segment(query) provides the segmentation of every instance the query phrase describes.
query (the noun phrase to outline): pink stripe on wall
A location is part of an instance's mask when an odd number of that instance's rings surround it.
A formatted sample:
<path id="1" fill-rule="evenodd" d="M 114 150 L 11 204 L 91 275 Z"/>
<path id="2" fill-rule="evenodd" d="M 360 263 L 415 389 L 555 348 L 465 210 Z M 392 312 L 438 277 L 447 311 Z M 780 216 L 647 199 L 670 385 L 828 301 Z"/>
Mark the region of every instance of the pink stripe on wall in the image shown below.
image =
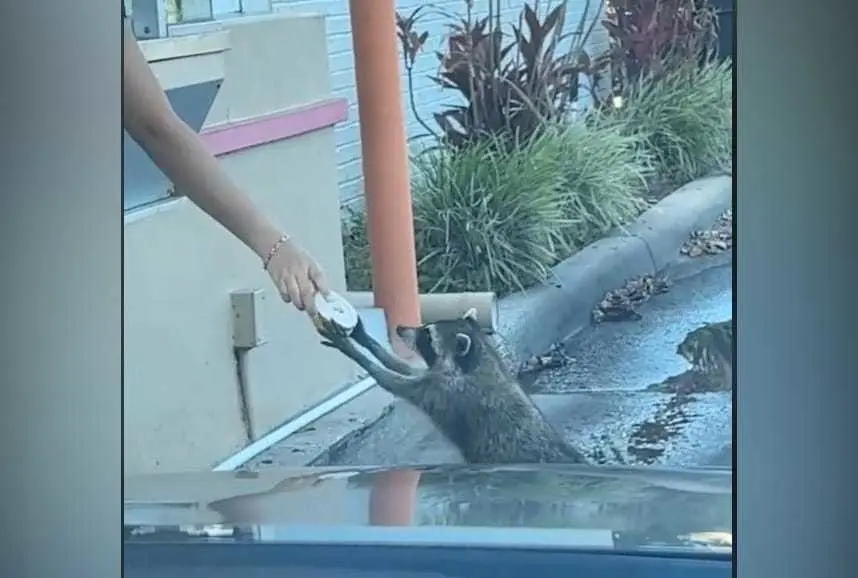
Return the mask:
<path id="1" fill-rule="evenodd" d="M 347 119 L 348 113 L 348 100 L 337 98 L 279 113 L 233 123 L 226 123 L 204 130 L 201 135 L 214 155 L 222 155 L 257 146 L 290 138 L 332 126 Z"/>

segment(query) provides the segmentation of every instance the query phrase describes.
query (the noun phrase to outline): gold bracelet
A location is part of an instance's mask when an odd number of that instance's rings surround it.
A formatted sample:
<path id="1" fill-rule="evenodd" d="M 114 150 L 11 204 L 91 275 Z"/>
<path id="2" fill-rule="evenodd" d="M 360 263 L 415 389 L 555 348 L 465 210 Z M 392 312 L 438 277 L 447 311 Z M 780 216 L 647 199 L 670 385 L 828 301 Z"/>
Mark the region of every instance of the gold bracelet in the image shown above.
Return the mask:
<path id="1" fill-rule="evenodd" d="M 271 261 L 276 256 L 283 244 L 287 242 L 291 238 L 286 234 L 282 234 L 277 241 L 273 244 L 266 257 L 263 261 L 263 269 L 267 271 Z"/>

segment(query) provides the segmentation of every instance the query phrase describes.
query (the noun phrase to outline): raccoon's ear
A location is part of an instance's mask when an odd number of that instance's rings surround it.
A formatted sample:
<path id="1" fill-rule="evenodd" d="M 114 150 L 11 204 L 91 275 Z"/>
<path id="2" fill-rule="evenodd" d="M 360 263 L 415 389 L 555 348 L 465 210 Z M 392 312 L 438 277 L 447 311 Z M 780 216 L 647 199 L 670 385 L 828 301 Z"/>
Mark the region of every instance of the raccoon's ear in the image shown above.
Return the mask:
<path id="1" fill-rule="evenodd" d="M 456 333 L 456 355 L 459 357 L 463 357 L 468 355 L 471 350 L 472 344 L 472 340 L 470 336 L 466 334 L 462 333 Z"/>
<path id="2" fill-rule="evenodd" d="M 478 321 L 477 316 L 478 316 L 477 309 L 475 308 L 471 308 L 467 310 L 463 316 L 463 319 L 468 320 L 475 322 L 477 322 Z"/>

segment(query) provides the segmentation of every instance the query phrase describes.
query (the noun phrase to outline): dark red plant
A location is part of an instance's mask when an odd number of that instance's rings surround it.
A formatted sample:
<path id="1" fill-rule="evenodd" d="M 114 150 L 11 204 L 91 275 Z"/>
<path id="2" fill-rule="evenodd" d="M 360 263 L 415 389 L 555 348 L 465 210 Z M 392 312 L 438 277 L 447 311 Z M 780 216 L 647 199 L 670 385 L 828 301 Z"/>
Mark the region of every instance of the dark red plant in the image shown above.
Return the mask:
<path id="1" fill-rule="evenodd" d="M 675 68 L 697 63 L 709 57 L 717 39 L 715 14 L 707 0 L 610 0 L 606 7 L 603 23 L 609 34 L 610 49 L 600 57 L 593 71 L 610 71 L 614 93 L 620 93 L 632 82 L 646 75 L 660 75 Z"/>
<path id="2" fill-rule="evenodd" d="M 444 88 L 455 90 L 462 95 L 464 102 L 433 114 L 444 141 L 453 146 L 464 146 L 473 141 L 488 138 L 509 142 L 529 138 L 547 122 L 561 118 L 568 113 L 570 105 L 577 99 L 579 73 L 589 70 L 590 60 L 583 46 L 598 20 L 594 17 L 588 24 L 589 0 L 574 32 L 565 34 L 566 3 L 562 1 L 541 17 L 530 4 L 524 4 L 518 23 L 504 30 L 501 20 L 499 0 L 490 0 L 486 17 L 474 18 L 472 2 L 466 2 L 466 16 L 450 23 L 446 50 L 437 54 L 440 64 L 438 74 L 432 79 Z M 409 74 L 415 58 L 429 36 L 425 33 L 419 34 L 413 30 L 417 15 L 416 11 L 407 17 L 398 17 L 398 27 L 406 70 Z M 560 44 L 569 39 L 569 45 L 561 50 Z"/>

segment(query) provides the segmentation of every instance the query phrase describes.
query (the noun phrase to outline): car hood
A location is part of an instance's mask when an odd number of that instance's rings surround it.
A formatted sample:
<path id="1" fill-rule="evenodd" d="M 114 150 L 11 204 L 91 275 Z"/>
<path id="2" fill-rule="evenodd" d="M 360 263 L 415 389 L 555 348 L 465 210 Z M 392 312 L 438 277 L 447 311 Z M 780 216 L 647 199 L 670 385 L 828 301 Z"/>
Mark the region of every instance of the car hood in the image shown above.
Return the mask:
<path id="1" fill-rule="evenodd" d="M 472 535 L 500 537 L 508 543 L 524 543 L 529 537 L 541 543 L 562 536 L 567 543 L 573 534 L 593 547 L 601 541 L 626 541 L 628 547 L 700 547 L 729 550 L 732 545 L 732 471 L 725 469 L 664 470 L 583 466 L 540 465 L 480 467 L 460 465 L 403 469 L 359 468 L 313 468 L 248 472 L 214 472 L 136 476 L 124 479 L 124 520 L 127 540 L 229 536 L 246 535 L 253 539 L 348 540 L 366 539 L 379 524 L 397 523 L 375 519 L 386 509 L 411 509 L 411 529 L 432 530 L 435 541 L 446 535 L 459 542 Z M 407 492 L 407 480 L 420 476 L 416 493 Z"/>

